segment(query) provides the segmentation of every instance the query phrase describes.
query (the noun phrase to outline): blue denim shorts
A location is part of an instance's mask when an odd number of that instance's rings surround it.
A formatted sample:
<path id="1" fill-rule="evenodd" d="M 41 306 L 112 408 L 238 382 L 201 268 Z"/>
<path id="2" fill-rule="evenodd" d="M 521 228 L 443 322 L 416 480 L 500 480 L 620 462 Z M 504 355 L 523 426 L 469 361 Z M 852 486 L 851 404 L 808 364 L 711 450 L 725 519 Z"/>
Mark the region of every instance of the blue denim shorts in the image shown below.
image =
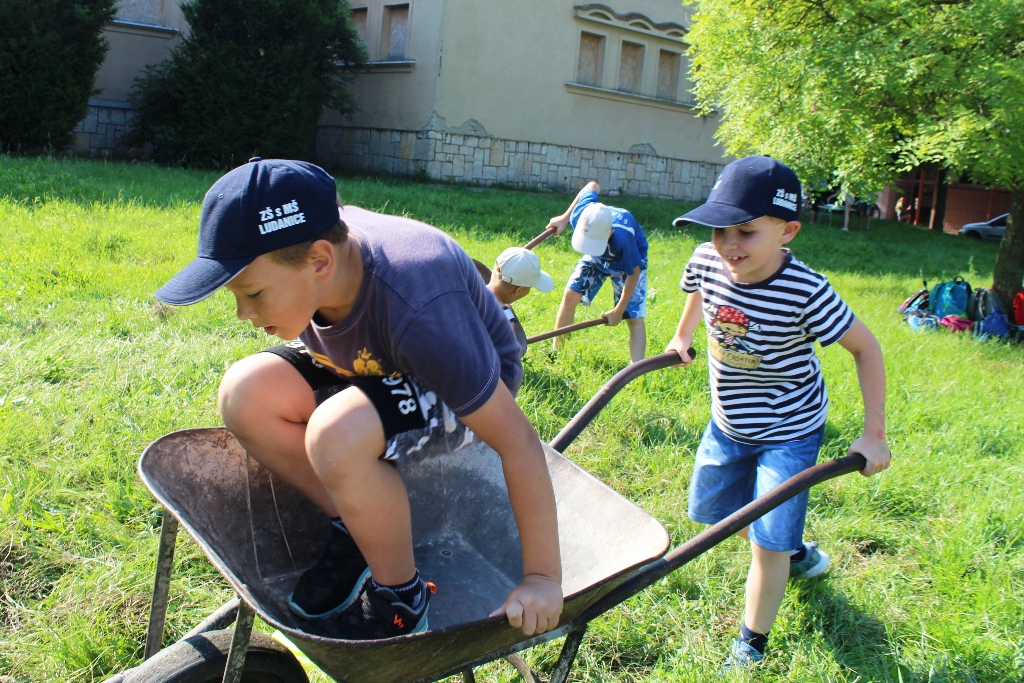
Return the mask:
<path id="1" fill-rule="evenodd" d="M 733 440 L 720 430 L 712 419 L 705 431 L 697 451 L 691 482 L 688 515 L 692 521 L 713 525 L 791 477 L 816 464 L 818 453 L 823 440 L 824 425 L 805 439 L 780 443 L 750 444 Z M 748 538 L 760 547 L 775 551 L 789 551 L 801 548 L 809 493 L 805 491 L 776 508 L 751 524 Z"/>
<path id="2" fill-rule="evenodd" d="M 613 292 L 615 305 L 619 302 L 627 275 L 621 270 L 609 267 L 609 262 L 599 257 L 585 255 L 578 262 L 567 284 L 567 288 L 581 294 L 583 305 L 590 306 L 608 276 L 612 279 Z M 647 269 L 646 263 L 642 263 L 638 281 L 627 307 L 624 318 L 646 318 Z"/>

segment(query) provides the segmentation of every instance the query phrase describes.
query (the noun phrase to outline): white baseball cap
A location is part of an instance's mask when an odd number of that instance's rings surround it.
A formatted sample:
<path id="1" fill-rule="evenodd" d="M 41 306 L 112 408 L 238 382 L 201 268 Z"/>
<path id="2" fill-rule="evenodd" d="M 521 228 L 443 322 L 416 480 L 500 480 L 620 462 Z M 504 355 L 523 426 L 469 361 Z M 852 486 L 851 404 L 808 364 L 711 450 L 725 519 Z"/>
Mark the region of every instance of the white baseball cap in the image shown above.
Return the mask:
<path id="1" fill-rule="evenodd" d="M 554 285 L 552 277 L 541 269 L 539 259 L 533 252 L 521 247 L 513 247 L 505 250 L 498 257 L 496 261 L 496 269 L 501 280 L 512 285 L 535 288 L 542 292 L 551 292 Z"/>
<path id="2" fill-rule="evenodd" d="M 612 229 L 612 216 L 608 207 L 600 203 L 592 203 L 584 208 L 574 228 L 572 239 L 572 246 L 578 252 L 594 256 L 601 256 L 607 248 Z"/>

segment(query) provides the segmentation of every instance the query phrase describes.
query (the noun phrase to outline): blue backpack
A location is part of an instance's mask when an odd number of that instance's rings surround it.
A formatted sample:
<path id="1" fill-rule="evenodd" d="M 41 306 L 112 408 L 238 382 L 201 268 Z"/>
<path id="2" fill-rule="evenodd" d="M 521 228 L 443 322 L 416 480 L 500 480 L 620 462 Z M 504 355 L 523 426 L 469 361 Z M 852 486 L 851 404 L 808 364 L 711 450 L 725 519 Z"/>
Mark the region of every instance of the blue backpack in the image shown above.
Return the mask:
<path id="1" fill-rule="evenodd" d="M 1002 312 L 994 311 L 988 315 L 975 326 L 975 334 L 981 338 L 987 338 L 994 337 L 1005 338 L 1009 336 L 1010 332 L 1010 327 L 1007 317 Z"/>
<path id="2" fill-rule="evenodd" d="M 963 278 L 958 276 L 954 280 L 940 283 L 933 288 L 929 297 L 929 302 L 932 314 L 942 318 L 948 316 L 968 317 L 968 308 L 970 303 L 972 290 L 970 285 Z"/>

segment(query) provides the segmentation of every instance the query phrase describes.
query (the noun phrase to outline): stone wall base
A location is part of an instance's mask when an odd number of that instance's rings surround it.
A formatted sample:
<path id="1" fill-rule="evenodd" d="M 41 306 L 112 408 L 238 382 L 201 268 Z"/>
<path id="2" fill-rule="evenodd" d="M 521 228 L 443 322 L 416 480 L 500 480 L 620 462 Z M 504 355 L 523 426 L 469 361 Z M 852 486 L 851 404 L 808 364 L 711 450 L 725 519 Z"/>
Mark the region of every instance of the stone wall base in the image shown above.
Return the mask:
<path id="1" fill-rule="evenodd" d="M 132 106 L 125 102 L 98 100 L 90 100 L 86 116 L 74 129 L 72 151 L 76 156 L 91 157 L 116 157 L 127 156 L 129 151 L 121 142 L 133 115 Z"/>
<path id="2" fill-rule="evenodd" d="M 644 153 L 623 153 L 551 144 L 520 141 L 436 130 L 406 131 L 334 126 L 321 126 L 318 131 L 316 143 L 317 159 L 322 165 L 354 171 L 383 171 L 396 176 L 409 176 L 419 173 L 440 181 L 564 191 L 575 191 L 591 180 L 597 180 L 604 193 L 699 202 L 706 199 L 716 178 L 724 165 L 662 157 Z"/>

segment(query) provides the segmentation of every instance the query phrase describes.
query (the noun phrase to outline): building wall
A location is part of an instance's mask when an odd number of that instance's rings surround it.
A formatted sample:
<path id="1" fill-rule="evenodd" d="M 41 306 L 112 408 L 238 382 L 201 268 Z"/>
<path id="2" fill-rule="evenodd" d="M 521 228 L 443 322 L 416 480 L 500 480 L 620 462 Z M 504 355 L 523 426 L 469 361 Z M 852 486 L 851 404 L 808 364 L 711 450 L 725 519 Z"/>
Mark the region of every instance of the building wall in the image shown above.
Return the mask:
<path id="1" fill-rule="evenodd" d="M 657 156 L 717 163 L 724 158 L 721 149 L 714 146 L 715 117 L 696 116 L 686 77 L 688 65 L 682 40 L 686 15 L 677 0 L 607 0 L 611 6 L 581 5 L 568 0 L 446 0 L 442 36 L 444 64 L 439 76 L 435 109 L 444 120 L 457 125 L 472 118 L 495 137 L 620 152 L 643 151 Z M 582 33 L 603 39 L 603 62 L 597 84 L 580 83 L 578 68 Z M 657 98 L 658 57 L 663 49 L 679 55 L 679 81 L 674 99 Z M 638 93 L 627 93 L 621 80 L 623 44 L 640 46 L 643 51 Z"/>
<path id="2" fill-rule="evenodd" d="M 576 4 L 567 0 L 409 0 L 408 58 L 402 65 L 388 59 L 386 47 L 388 5 L 381 0 L 353 2 L 373 63 L 352 89 L 363 112 L 347 120 L 332 112 L 323 116 L 316 146 L 318 159 L 326 165 L 351 169 L 374 169 L 396 174 L 421 173 L 438 180 L 571 190 L 594 178 L 612 192 L 693 200 L 703 200 L 725 159 L 713 140 L 717 117 L 695 115 L 683 40 L 689 17 L 676 0 L 632 0 L 628 5 Z M 594 51 L 581 46 L 587 39 L 601 42 L 600 70 L 587 63 Z"/>
<path id="3" fill-rule="evenodd" d="M 335 111 L 326 111 L 321 119 L 322 126 L 338 126 L 371 127 L 403 131 L 417 131 L 426 127 L 434 111 L 435 91 L 442 53 L 440 40 L 443 2 L 439 0 L 421 0 L 408 3 L 409 7 L 404 54 L 388 54 L 390 32 L 387 20 L 387 6 L 396 4 L 391 0 L 350 0 L 354 18 L 362 11 L 364 20 L 355 22 L 363 37 L 370 61 L 369 67 L 348 87 L 362 111 L 350 117 L 343 117 Z"/>
<path id="4" fill-rule="evenodd" d="M 521 141 L 438 130 L 426 130 L 417 132 L 346 127 L 322 126 L 318 132 L 317 149 L 324 165 L 349 169 L 381 171 L 396 175 L 424 174 L 430 178 L 443 181 L 567 191 L 578 189 L 589 180 L 597 180 L 609 196 L 621 194 L 693 201 L 705 200 L 723 164 L 666 158 L 648 154 L 612 152 L 590 148 Z"/>
<path id="5" fill-rule="evenodd" d="M 134 79 L 142 74 L 145 66 L 163 61 L 180 39 L 187 26 L 178 3 L 174 0 L 120 0 L 118 7 L 118 18 L 104 29 L 103 36 L 107 41 L 110 49 L 97 74 L 95 86 L 100 92 L 90 101 L 86 117 L 75 127 L 73 151 L 76 155 L 97 157 L 123 155 L 127 153 L 120 141 L 131 120 L 131 108 L 127 101 L 128 95 L 134 84 Z"/>

